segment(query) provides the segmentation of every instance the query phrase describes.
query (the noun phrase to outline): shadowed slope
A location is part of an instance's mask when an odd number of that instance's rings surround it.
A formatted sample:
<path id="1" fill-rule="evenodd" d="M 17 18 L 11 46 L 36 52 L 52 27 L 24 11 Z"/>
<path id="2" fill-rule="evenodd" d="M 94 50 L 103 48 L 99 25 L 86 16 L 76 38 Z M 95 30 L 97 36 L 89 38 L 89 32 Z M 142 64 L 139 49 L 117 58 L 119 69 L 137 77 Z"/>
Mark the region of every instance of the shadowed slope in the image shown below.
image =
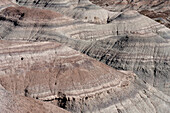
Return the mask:
<path id="1" fill-rule="evenodd" d="M 1 39 L 11 40 L 20 41 L 18 40 L 37 41 L 54 41 L 62 43 L 103 62 L 117 69 L 130 70 L 136 73 L 137 75 L 131 72 L 119 71 L 107 66 L 106 65 L 88 57 L 65 46 L 57 43 L 47 42 L 39 42 L 35 43 L 29 42 L 10 42 L 2 41 L 0 59 L 1 59 L 0 76 L 1 84 L 8 90 L 16 94 L 23 95 L 52 103 L 73 112 L 92 112 L 117 113 L 121 112 L 126 113 L 149 113 L 153 112 L 164 113 L 169 113 L 169 96 L 165 95 L 169 93 L 169 42 L 170 30 L 164 26 L 152 20 L 145 16 L 141 15 L 135 11 L 130 11 L 122 13 L 115 13 L 111 16 L 107 15 L 111 13 L 103 9 L 92 4 L 87 0 L 73 1 L 68 0 L 60 1 L 53 0 L 49 1 L 39 0 L 41 1 L 23 1 L 19 3 L 33 7 L 47 8 L 54 11 L 58 11 L 63 14 L 75 19 L 71 19 L 64 16 L 46 19 L 35 19 L 39 17 L 29 18 L 27 15 L 25 19 L 21 19 L 17 16 L 16 9 L 22 12 L 22 8 L 14 8 L 7 10 L 7 15 L 5 12 L 1 13 L 0 24 L 0 35 Z M 26 8 L 26 13 L 30 14 L 34 9 Z M 105 12 L 104 14 L 98 13 L 97 9 L 99 9 Z M 95 20 L 99 17 L 100 22 L 94 21 L 93 20 L 95 16 Z M 90 14 L 86 19 L 86 15 L 90 10 Z M 43 15 L 46 10 L 41 10 Z M 102 26 L 96 23 L 102 22 Z"/>
<path id="2" fill-rule="evenodd" d="M 140 13 L 149 17 L 166 26 L 170 28 L 170 1 L 168 0 L 89 0 L 91 1 L 95 4 L 99 5 L 108 10 L 115 11 L 120 11 L 135 10 L 139 11 Z"/>
<path id="3" fill-rule="evenodd" d="M 51 104 L 46 103 L 35 100 L 34 99 L 22 96 L 20 96 L 12 94 L 4 89 L 0 84 L 0 112 L 3 113 L 39 113 L 37 112 L 44 113 L 70 113 L 68 112 L 67 111 L 57 107 L 58 106 L 55 106 Z"/>
<path id="4" fill-rule="evenodd" d="M 131 72 L 119 71 L 107 66 L 104 64 L 92 59 L 87 56 L 73 50 L 65 46 L 63 46 L 57 43 L 43 42 L 34 43 L 22 42 L 14 42 L 0 41 L 0 45 L 1 50 L 0 57 L 1 64 L 0 69 L 0 83 L 4 86 L 6 90 L 10 91 L 16 94 L 25 96 L 46 101 L 63 108 L 68 110 L 72 112 L 106 112 L 110 113 L 111 112 L 116 113 L 120 111 L 128 113 L 134 112 L 145 113 L 156 112 L 160 112 L 168 113 L 169 108 L 168 108 L 170 101 L 166 95 L 147 84 L 139 80 L 137 76 Z M 25 97 L 15 97 L 15 100 L 19 99 L 23 102 Z M 39 110 L 40 106 L 35 104 L 35 109 Z M 155 107 L 155 106 L 159 100 L 159 107 Z M 13 109 L 15 111 L 17 104 Z M 4 98 L 4 102 L 8 99 Z M 33 101 L 31 98 L 29 101 Z"/>
<path id="5" fill-rule="evenodd" d="M 5 19 L 1 24 L 2 33 L 0 35 L 3 39 L 21 40 L 38 41 L 43 41 L 47 40 L 56 41 L 67 44 L 69 46 L 103 62 L 117 69 L 130 70 L 138 74 L 140 78 L 145 81 L 165 92 L 168 94 L 169 90 L 169 77 L 168 73 L 169 63 L 169 51 L 168 46 L 169 42 L 170 30 L 164 26 L 152 20 L 145 16 L 141 15 L 135 11 L 127 11 L 114 18 L 110 18 L 109 24 L 97 25 L 96 24 L 84 23 L 80 21 L 75 21 L 70 19 L 66 19 L 63 21 L 62 17 L 58 20 L 51 20 L 47 22 L 42 21 L 36 22 L 26 23 L 22 20 L 17 19 L 16 21 L 17 25 L 15 25 L 15 21 L 13 22 L 7 22 Z M 2 14 L 2 17 L 9 19 L 8 18 Z M 157 65 L 158 63 L 162 63 L 162 65 Z"/>
<path id="6" fill-rule="evenodd" d="M 107 23 L 108 18 L 115 16 L 119 14 L 118 12 L 110 12 L 98 6 L 93 4 L 88 0 L 57 0 L 59 1 L 53 0 L 48 1 L 44 0 L 41 0 L 37 1 L 33 0 L 29 0 L 29 2 L 26 0 L 18 0 L 18 3 L 21 5 L 26 5 L 32 7 L 36 7 L 48 9 L 58 12 L 59 12 L 67 16 L 72 18 L 81 20 L 81 21 L 94 23 L 101 24 Z"/>

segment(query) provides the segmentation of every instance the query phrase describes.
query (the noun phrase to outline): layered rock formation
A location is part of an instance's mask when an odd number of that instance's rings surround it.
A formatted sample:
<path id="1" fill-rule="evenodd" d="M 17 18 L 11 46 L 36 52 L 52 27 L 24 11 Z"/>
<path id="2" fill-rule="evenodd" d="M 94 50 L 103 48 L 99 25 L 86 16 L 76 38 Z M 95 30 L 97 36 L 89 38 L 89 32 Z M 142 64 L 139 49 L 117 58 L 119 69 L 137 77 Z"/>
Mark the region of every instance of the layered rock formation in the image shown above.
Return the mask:
<path id="1" fill-rule="evenodd" d="M 161 90 L 168 94 L 169 90 L 169 76 L 168 72 L 169 66 L 169 48 L 168 46 L 169 42 L 170 30 L 164 26 L 134 11 L 127 11 L 109 19 L 108 24 L 97 25 L 97 24 L 84 23 L 80 21 L 71 19 L 67 17 L 58 16 L 54 16 L 54 18 L 47 22 L 45 20 L 39 21 L 32 19 L 27 20 L 27 22 L 23 21 L 20 17 L 13 19 L 15 14 L 17 13 L 13 10 L 6 11 L 12 7 L 2 10 L 1 17 L 3 22 L 1 26 L 2 31 L 1 36 L 2 39 L 22 40 L 37 41 L 41 41 L 50 40 L 59 42 L 64 43 L 73 48 L 82 52 L 103 62 L 117 69 L 129 70 L 134 72 L 139 75 L 142 80 L 149 83 L 155 87 L 157 87 Z M 10 25 L 6 26 L 6 21 Z M 18 10 L 22 10 L 22 8 L 18 8 Z M 143 24 L 140 24 L 142 20 Z"/>
<path id="2" fill-rule="evenodd" d="M 26 97 L 22 96 L 15 95 L 11 93 L 10 92 L 5 90 L 1 85 L 0 87 L 0 112 L 3 113 L 31 113 L 29 112 L 34 113 L 39 113 L 37 112 L 44 113 L 69 113 L 69 112 L 58 107 L 51 104 L 46 104 L 48 103 L 38 101 L 31 98 Z"/>
<path id="3" fill-rule="evenodd" d="M 91 1 L 95 4 L 99 5 L 103 7 L 108 10 L 113 11 L 119 11 L 136 10 L 140 12 L 140 13 L 149 17 L 166 26 L 170 28 L 170 1 L 168 0 L 115 0 L 89 0 Z"/>
<path id="4" fill-rule="evenodd" d="M 85 22 L 89 22 L 101 24 L 103 23 L 107 23 L 107 20 L 111 17 L 117 16 L 120 13 L 116 12 L 110 12 L 98 6 L 93 4 L 87 0 L 58 0 L 60 1 L 52 0 L 48 1 L 44 0 L 30 0 L 29 2 L 26 0 L 18 0 L 18 3 L 21 5 L 26 5 L 30 7 L 35 7 L 51 9 L 51 10 L 56 11 L 73 18 L 76 19 L 78 19 Z"/>
<path id="5" fill-rule="evenodd" d="M 170 29 L 159 23 L 147 17 L 140 14 L 136 11 L 115 12 L 111 12 L 93 4 L 87 0 L 52 0 L 48 1 L 42 0 L 18 0 L 17 2 L 28 7 L 19 6 L 4 8 L 0 13 L 0 37 L 2 40 L 0 46 L 1 50 L 0 60 L 1 64 L 0 71 L 0 82 L 5 89 L 17 95 L 21 95 L 41 100 L 58 106 L 73 112 L 97 112 L 134 113 L 132 112 L 147 113 L 155 112 L 162 113 L 168 113 L 170 104 L 169 95 L 170 91 L 169 58 L 169 47 Z M 87 56 L 90 56 L 102 62 L 101 63 Z M 52 42 L 35 42 L 33 41 L 54 41 Z M 84 55 L 74 50 L 77 50 L 88 55 Z M 55 42 L 65 43 L 65 46 Z M 13 40 L 16 42 L 8 41 L 3 40 Z M 22 40 L 30 42 L 19 42 Z"/>
<path id="6" fill-rule="evenodd" d="M 62 17 L 62 15 L 58 13 L 55 12 L 55 13 L 49 10 L 45 10 L 35 9 L 36 8 L 32 9 L 24 7 L 9 7 L 5 9 L 2 12 L 5 17 L 13 19 L 17 19 L 27 21 L 25 20 L 30 20 L 34 21 L 39 20 L 37 21 L 44 20 L 51 20 L 57 18 Z"/>
<path id="7" fill-rule="evenodd" d="M 46 101 L 47 106 L 49 102 L 59 106 L 73 112 L 111 112 L 115 113 L 120 112 L 127 112 L 125 113 L 137 112 L 141 113 L 160 112 L 168 113 L 169 109 L 169 104 L 170 102 L 169 97 L 152 87 L 148 84 L 143 82 L 134 74 L 130 72 L 118 71 L 84 55 L 69 48 L 61 45 L 57 43 L 43 42 L 34 43 L 22 42 L 15 42 L 1 41 L 1 47 L 0 59 L 1 63 L 0 72 L 0 82 L 3 87 L 7 90 L 15 94 L 33 98 Z M 29 103 L 25 100 L 30 98 L 10 96 L 12 94 L 6 94 L 3 88 L 2 92 L 8 97 L 2 99 L 5 101 L 13 99 L 13 100 L 22 104 L 21 109 L 24 104 L 28 104 L 27 107 L 32 104 L 32 98 Z M 40 105 L 35 103 L 36 108 L 32 108 L 32 110 L 36 109 L 38 110 L 33 112 L 38 112 L 39 109 L 43 111 Z M 16 111 L 18 104 L 16 104 L 12 108 L 14 112 Z M 155 107 L 159 102 L 159 107 Z M 27 111 L 29 109 L 22 108 Z M 54 110 L 58 110 L 53 108 L 51 111 Z"/>
<path id="8" fill-rule="evenodd" d="M 148 9 L 152 9 L 156 11 L 163 11 L 168 10 L 170 9 L 169 6 L 170 4 L 169 0 L 146 0 L 148 1 L 144 0 L 115 0 L 117 1 L 111 0 L 89 0 L 96 4 L 100 5 L 101 6 L 108 6 L 106 7 L 116 6 L 111 8 L 117 11 L 119 10 L 120 11 L 131 9 L 140 10 Z"/>

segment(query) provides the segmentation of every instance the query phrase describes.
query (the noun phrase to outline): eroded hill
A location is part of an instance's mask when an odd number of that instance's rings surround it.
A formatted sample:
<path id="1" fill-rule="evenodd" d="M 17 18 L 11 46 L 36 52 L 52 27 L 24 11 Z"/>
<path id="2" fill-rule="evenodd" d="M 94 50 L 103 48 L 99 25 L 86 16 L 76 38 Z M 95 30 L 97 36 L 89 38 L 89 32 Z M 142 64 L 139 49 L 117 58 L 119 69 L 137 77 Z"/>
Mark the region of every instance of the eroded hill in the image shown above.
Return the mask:
<path id="1" fill-rule="evenodd" d="M 160 23 L 165 25 L 166 26 L 170 28 L 170 1 L 168 0 L 89 0 L 91 1 L 95 4 L 102 6 L 102 7 L 111 11 L 119 11 L 136 10 L 140 12 L 140 13 L 149 17 Z"/>
<path id="2" fill-rule="evenodd" d="M 93 4 L 88 0 L 29 0 L 17 0 L 18 5 L 13 1 L 15 5 L 3 4 L 0 14 L 0 64 L 0 83 L 5 88 L 4 91 L 10 92 L 10 95 L 17 95 L 17 97 L 24 96 L 29 100 L 31 98 L 41 101 L 47 105 L 51 106 L 55 105 L 65 109 L 71 112 L 83 112 L 126 113 L 169 113 L 170 99 L 169 94 L 170 90 L 169 59 L 169 47 L 170 29 L 159 23 L 141 14 L 136 11 L 112 12 Z M 23 104 L 27 103 L 26 100 Z"/>

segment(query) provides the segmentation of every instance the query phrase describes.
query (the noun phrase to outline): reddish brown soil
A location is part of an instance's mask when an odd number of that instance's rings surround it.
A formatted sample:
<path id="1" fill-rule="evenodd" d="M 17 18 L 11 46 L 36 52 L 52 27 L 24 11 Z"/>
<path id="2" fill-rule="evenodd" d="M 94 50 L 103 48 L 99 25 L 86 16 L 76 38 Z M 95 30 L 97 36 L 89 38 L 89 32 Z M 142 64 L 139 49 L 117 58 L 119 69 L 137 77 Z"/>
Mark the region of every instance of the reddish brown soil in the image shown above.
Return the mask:
<path id="1" fill-rule="evenodd" d="M 156 12 L 147 10 L 143 10 L 139 12 L 144 15 L 149 17 L 150 18 L 154 18 L 152 19 L 157 18 L 162 18 L 168 21 L 167 19 L 170 14 L 170 10 L 169 10 L 162 12 Z M 164 25 L 170 28 L 170 21 L 169 23 L 167 22 L 168 23 L 163 23 L 159 20 L 156 21 L 162 24 L 166 24 Z"/>
<path id="2" fill-rule="evenodd" d="M 54 12 L 49 10 L 45 10 L 34 8 L 30 9 L 32 8 L 20 7 L 9 7 L 5 9 L 2 11 L 2 14 L 6 16 L 7 17 L 17 18 L 21 20 L 28 20 L 26 19 L 33 20 L 37 20 L 42 19 L 40 20 L 44 19 L 43 20 L 45 19 L 46 20 L 50 20 L 56 18 L 61 17 L 63 16 L 59 13 Z"/>

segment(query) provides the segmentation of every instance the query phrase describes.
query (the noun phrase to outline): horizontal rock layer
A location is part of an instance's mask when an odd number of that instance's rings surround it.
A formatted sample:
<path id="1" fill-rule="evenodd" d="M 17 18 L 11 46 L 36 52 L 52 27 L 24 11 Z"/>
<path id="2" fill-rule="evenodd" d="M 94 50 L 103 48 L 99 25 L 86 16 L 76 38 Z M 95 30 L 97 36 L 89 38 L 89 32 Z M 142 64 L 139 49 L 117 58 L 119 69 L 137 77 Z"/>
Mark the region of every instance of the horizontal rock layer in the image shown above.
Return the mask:
<path id="1" fill-rule="evenodd" d="M 87 0 L 74 1 L 68 0 L 60 1 L 46 1 L 42 0 L 38 1 L 31 1 L 20 0 L 17 2 L 21 5 L 25 5 L 31 7 L 38 7 L 42 9 L 19 7 L 9 7 L 1 11 L 0 16 L 0 38 L 4 40 L 13 40 L 16 42 L 1 41 L 0 62 L 1 62 L 0 73 L 0 82 L 7 90 L 19 95 L 23 95 L 51 103 L 66 109 L 72 112 L 116 112 L 130 113 L 134 112 L 145 113 L 149 112 L 169 113 L 169 86 L 169 46 L 170 30 L 166 27 L 142 15 L 135 11 L 117 12 L 110 12 L 95 5 Z M 105 63 L 103 64 L 80 53 L 74 50 L 77 50 L 101 61 Z M 119 71 L 105 65 L 105 64 L 120 70 L 126 70 L 135 72 L 137 75 L 131 72 Z M 29 41 L 54 41 L 52 42 L 18 42 L 22 40 Z M 71 47 L 70 48 L 54 42 L 59 42 Z M 48 17 L 48 13 L 53 15 Z M 44 16 L 49 18 L 43 18 Z M 40 12 L 41 14 L 37 16 Z M 30 17 L 28 16 L 34 14 Z"/>
<path id="2" fill-rule="evenodd" d="M 139 11 L 140 13 L 149 17 L 166 26 L 170 28 L 170 1 L 168 0 L 115 0 L 117 1 L 111 0 L 89 0 L 95 4 L 99 5 L 108 10 L 113 11 L 120 11 L 135 10 Z"/>
<path id="3" fill-rule="evenodd" d="M 11 93 L 10 92 L 5 90 L 1 85 L 0 88 L 0 99 L 1 97 L 0 106 L 0 112 L 5 113 L 29 113 L 27 112 L 36 113 L 38 112 L 43 113 L 69 113 L 69 112 L 58 107 L 51 104 L 45 103 L 46 102 L 41 102 L 37 100 L 34 100 L 34 99 L 22 96 L 15 95 Z"/>
<path id="4" fill-rule="evenodd" d="M 44 0 L 30 0 L 29 2 L 26 0 L 18 0 L 18 3 L 21 5 L 26 5 L 30 7 L 37 7 L 45 9 L 51 9 L 51 10 L 59 12 L 67 16 L 71 17 L 75 19 L 78 19 L 85 22 L 90 22 L 100 24 L 107 23 L 108 19 L 111 17 L 117 16 L 120 13 L 116 12 L 110 12 L 93 4 L 87 0 L 58 0 L 60 1 L 52 0 L 48 1 Z"/>
<path id="5" fill-rule="evenodd" d="M 99 62 L 69 48 L 61 45 L 57 43 L 45 42 L 32 43 L 24 42 L 16 42 L 0 41 L 0 50 L 1 48 L 0 57 L 1 66 L 0 69 L 0 82 L 5 89 L 15 94 L 30 97 L 52 103 L 68 110 L 72 112 L 111 112 L 115 113 L 120 112 L 132 113 L 130 112 L 148 113 L 152 111 L 159 112 L 164 111 L 164 113 L 168 113 L 169 108 L 168 107 L 170 101 L 168 97 L 148 84 L 146 84 L 140 80 L 138 78 L 136 75 L 130 72 L 118 71 Z M 159 101 L 160 108 L 155 107 L 158 101 Z M 35 106 L 39 108 L 41 106 Z M 144 107 L 145 111 L 142 111 Z M 23 101 L 25 99 L 20 99 Z"/>
<path id="6" fill-rule="evenodd" d="M 57 17 L 48 22 L 44 21 L 39 22 L 31 20 L 31 22 L 28 21 L 26 22 L 18 18 L 14 19 L 9 16 L 6 16 L 2 11 L 1 16 L 1 29 L 2 33 L 0 35 L 2 39 L 23 40 L 36 41 L 43 41 L 48 40 L 55 41 L 66 44 L 71 47 L 82 52 L 107 64 L 117 69 L 129 70 L 135 72 L 143 80 L 158 88 L 167 94 L 168 94 L 169 90 L 169 76 L 168 72 L 169 68 L 169 44 L 170 30 L 164 26 L 134 11 L 128 11 L 118 15 L 117 17 L 111 18 L 108 24 L 103 24 L 101 25 L 89 23 L 84 23 L 84 22 L 67 18 L 68 17 Z M 60 21 L 63 19 L 64 21 Z"/>

